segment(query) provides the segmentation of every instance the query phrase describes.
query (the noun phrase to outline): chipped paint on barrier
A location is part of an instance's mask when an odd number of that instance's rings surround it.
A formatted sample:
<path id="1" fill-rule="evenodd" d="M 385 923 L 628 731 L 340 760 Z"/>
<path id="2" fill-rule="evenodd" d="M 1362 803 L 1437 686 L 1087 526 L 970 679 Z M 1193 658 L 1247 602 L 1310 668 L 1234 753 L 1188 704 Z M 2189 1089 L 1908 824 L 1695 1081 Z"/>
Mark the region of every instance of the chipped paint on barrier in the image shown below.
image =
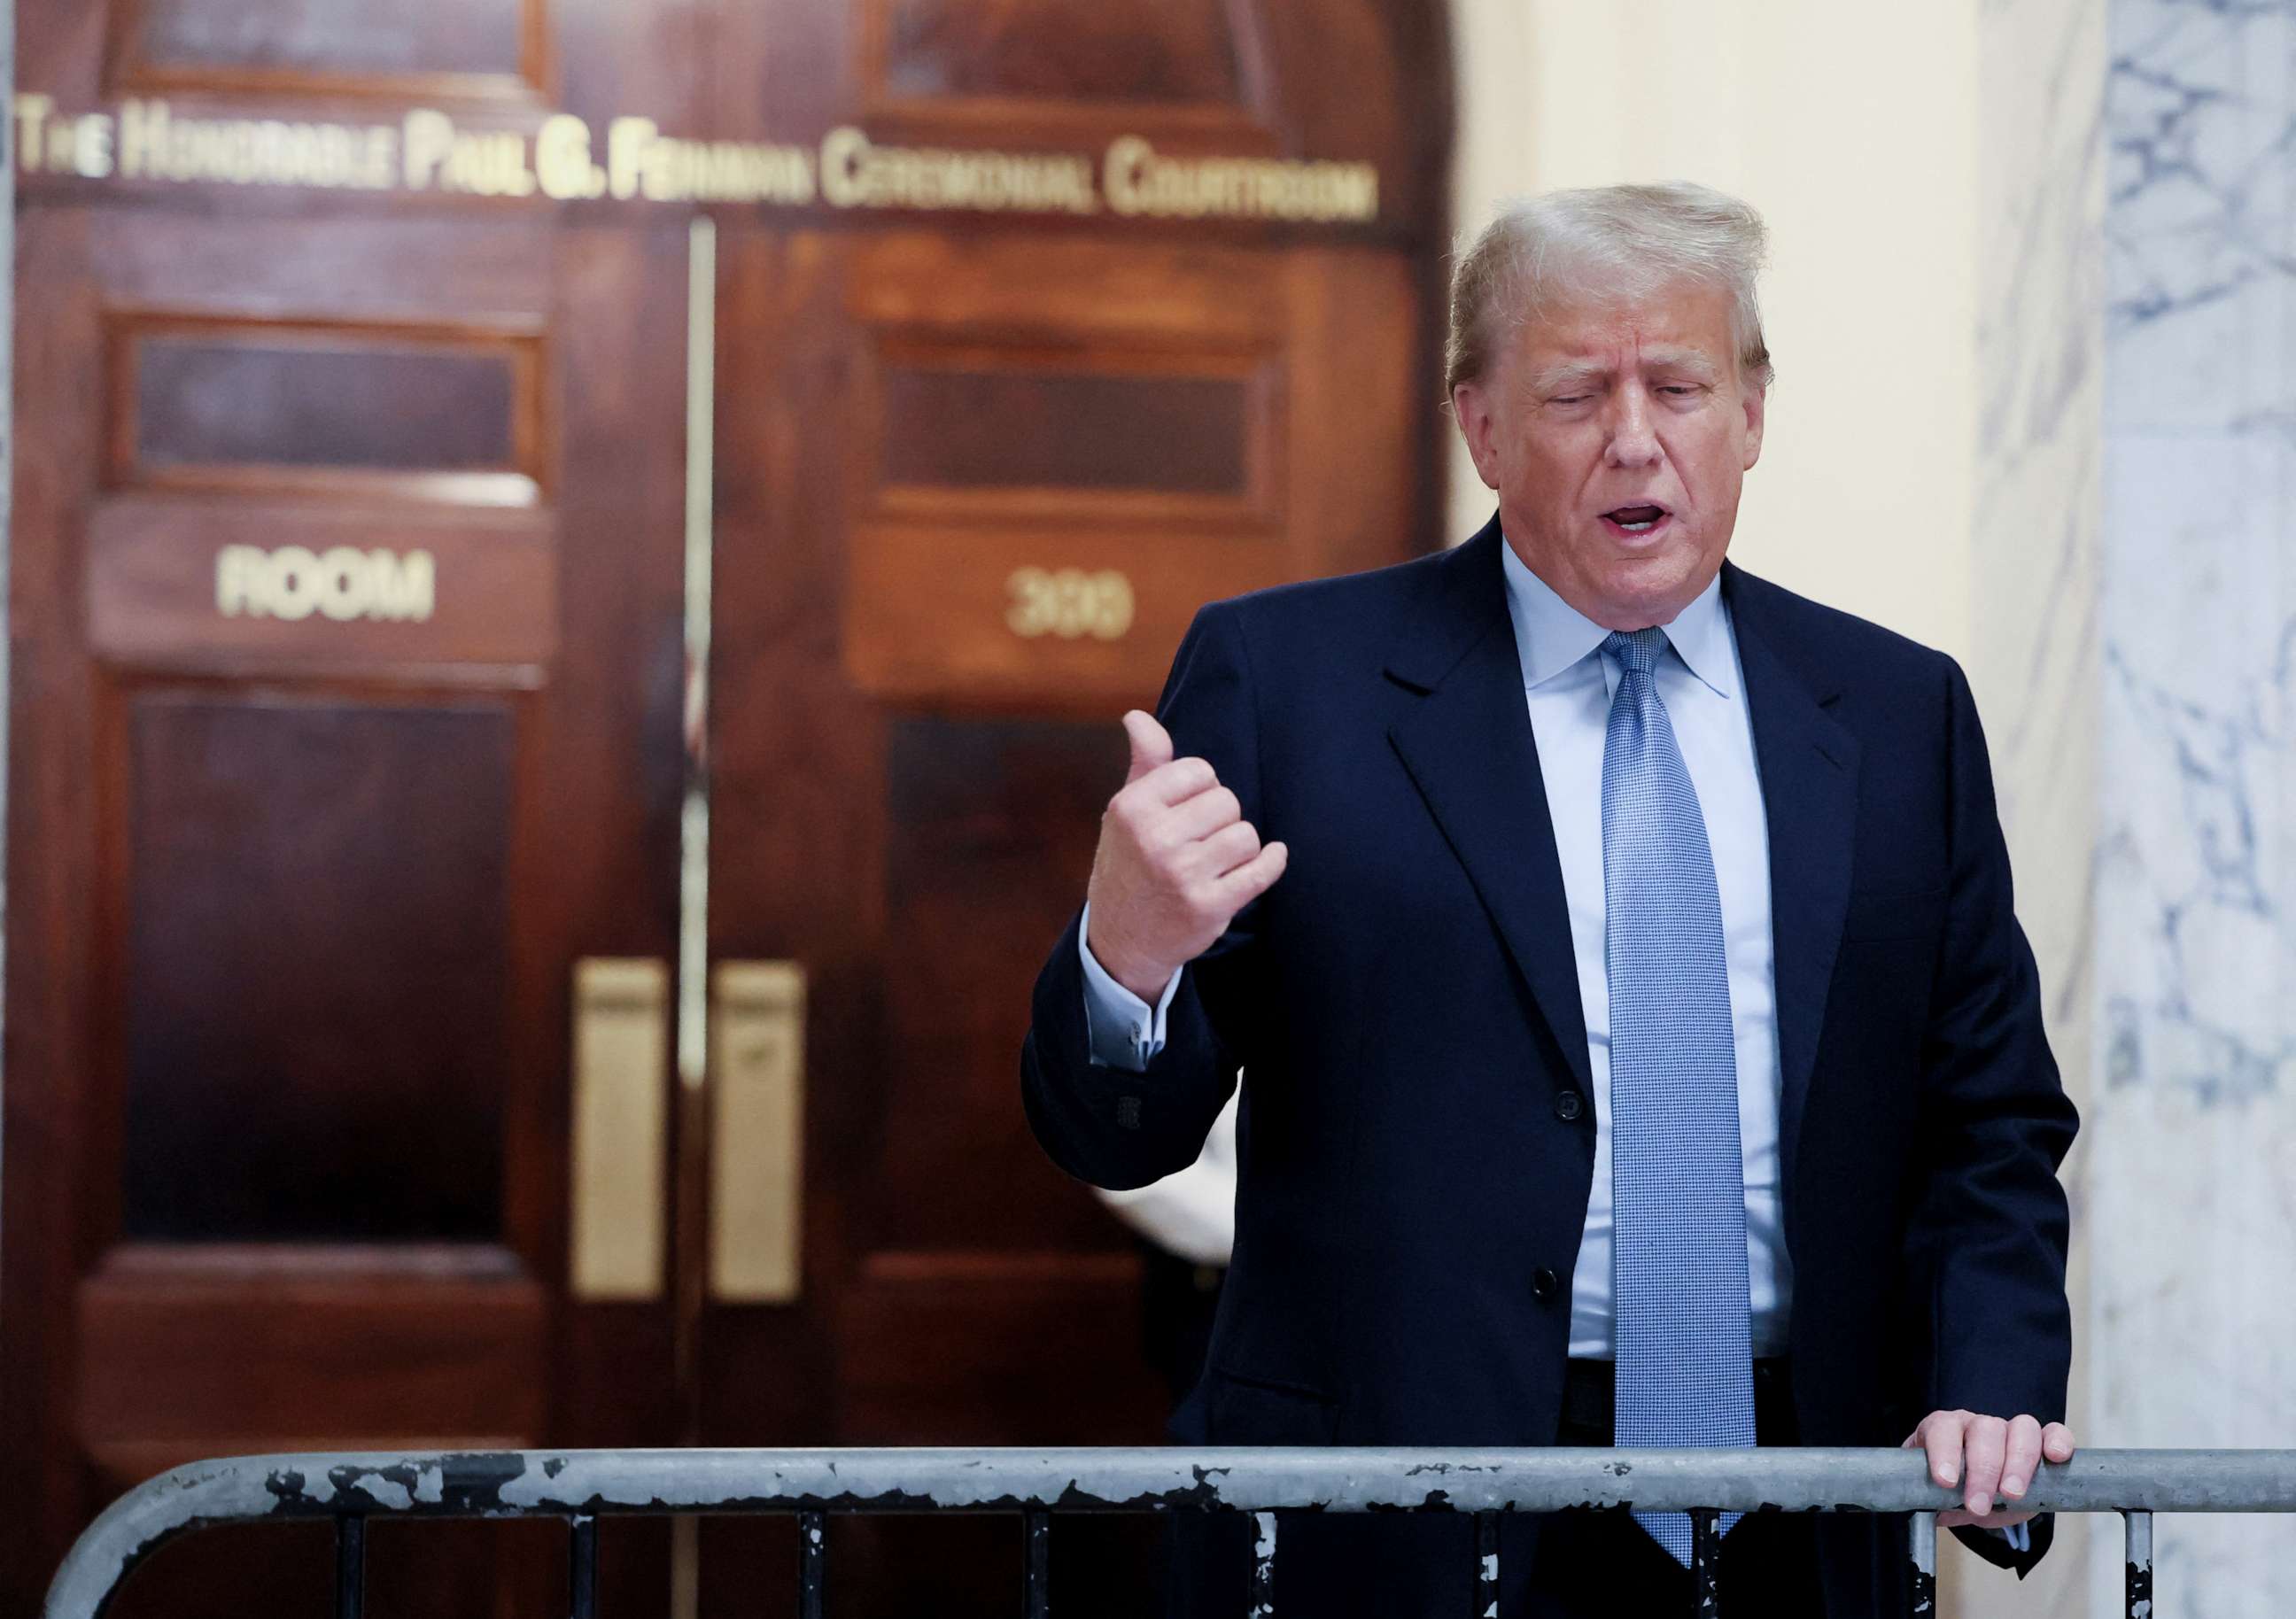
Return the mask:
<path id="1" fill-rule="evenodd" d="M 1090 1450 L 665 1451 L 257 1456 L 198 1462 L 158 1476 L 119 1498 L 86 1532 L 59 1570 L 49 1596 L 48 1619 L 93 1619 L 127 1570 L 168 1539 L 216 1524 L 377 1515 L 478 1517 L 613 1512 L 1250 1511 L 1258 1515 L 1271 1580 L 1276 1510 L 1501 1513 L 1628 1504 L 1647 1509 L 1932 1511 L 1953 1498 L 1928 1480 L 1925 1458 L 1904 1451 L 1603 1451 L 1579 1450 L 1216 1449 L 1199 1452 L 1159 1447 Z M 2115 1510 L 2296 1511 L 2296 1451 L 2091 1451 L 2036 1479 L 2025 1504 L 2040 1510 Z M 2143 1615 L 2150 1614 L 2149 1523 L 2132 1521 L 2132 1585 L 2144 1575 Z"/>
<path id="2" fill-rule="evenodd" d="M 77 1619 L 97 1613 L 122 1578 L 162 1542 L 189 1530 L 223 1522 L 258 1521 L 270 1517 L 316 1516 L 342 1495 L 357 1491 L 386 1510 L 412 1505 L 415 1495 L 401 1479 L 408 1477 L 409 1458 L 324 1456 L 226 1459 L 193 1464 L 162 1474 L 115 1500 L 83 1533 L 60 1568 L 48 1593 L 47 1613 L 61 1619 Z M 370 1480 L 392 1484 L 392 1490 L 375 1491 Z"/>
<path id="3" fill-rule="evenodd" d="M 386 1510 L 405 1510 L 413 1505 L 416 1496 L 403 1483 L 379 1473 L 356 1482 Z M 433 1501 L 440 1498 L 435 1495 L 423 1498 Z"/>
<path id="4" fill-rule="evenodd" d="M 1918 1513 L 1908 1520 L 1910 1612 L 1914 1619 L 1935 1619 L 1938 1518 L 1935 1513 Z"/>
<path id="5" fill-rule="evenodd" d="M 1251 1619 L 1270 1619 L 1274 1612 L 1273 1597 L 1277 1526 L 1275 1513 L 1261 1512 L 1255 1515 L 1256 1533 L 1250 1611 Z"/>
<path id="6" fill-rule="evenodd" d="M 2153 1524 L 2151 1512 L 2133 1509 L 2125 1514 L 2126 1552 L 2125 1578 L 2125 1610 L 2128 1619 L 2149 1619 L 2152 1612 Z"/>

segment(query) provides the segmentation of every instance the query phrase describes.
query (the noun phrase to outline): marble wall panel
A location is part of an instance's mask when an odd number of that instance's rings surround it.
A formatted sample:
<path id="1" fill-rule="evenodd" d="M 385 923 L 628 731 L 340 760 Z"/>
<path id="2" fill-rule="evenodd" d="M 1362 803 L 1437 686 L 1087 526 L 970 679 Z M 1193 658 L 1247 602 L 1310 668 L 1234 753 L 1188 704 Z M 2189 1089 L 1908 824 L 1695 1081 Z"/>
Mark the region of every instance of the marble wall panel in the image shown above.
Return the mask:
<path id="1" fill-rule="evenodd" d="M 2112 0 L 2107 110 L 2105 455 L 2096 890 L 2098 1072 L 2089 1132 L 2087 1236 L 2095 1257 L 2088 1320 L 2094 1427 L 2112 1444 L 2296 1447 L 2296 748 L 2290 732 L 2296 666 L 2296 3 Z M 2164 1607 L 2217 1619 L 2278 1619 L 2296 1610 L 2296 1518 L 2181 1517 L 2159 1520 L 2156 1569 Z"/>
<path id="2" fill-rule="evenodd" d="M 1987 727 L 2021 918 L 2040 965 L 2050 1037 L 2070 1093 L 2088 1114 L 2095 988 L 2093 873 L 2098 694 L 2103 364 L 2103 92 L 2107 69 L 2105 0 L 1984 0 L 1978 15 L 1976 448 L 1970 563 L 1972 634 L 1966 662 Z M 2090 1611 L 2087 1543 L 2099 1525 L 2078 1517 L 2059 1524 L 2056 1549 L 2022 1584 L 1955 1549 L 1943 1559 L 1944 1608 L 1962 1619 L 2073 1619 Z M 2086 1133 L 2064 1169 L 2075 1214 L 2071 1289 L 2077 1322 L 2086 1316 L 2088 1139 Z M 2070 1413 L 2077 1436 L 2086 1436 L 2090 1342 L 2079 1337 Z"/>

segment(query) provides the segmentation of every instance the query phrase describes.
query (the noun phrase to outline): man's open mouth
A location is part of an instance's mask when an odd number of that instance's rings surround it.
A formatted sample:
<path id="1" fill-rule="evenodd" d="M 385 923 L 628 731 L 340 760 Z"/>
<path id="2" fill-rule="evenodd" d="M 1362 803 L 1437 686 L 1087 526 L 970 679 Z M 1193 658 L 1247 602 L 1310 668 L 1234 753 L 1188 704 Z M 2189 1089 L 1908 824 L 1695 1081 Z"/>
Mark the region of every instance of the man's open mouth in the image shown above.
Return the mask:
<path id="1" fill-rule="evenodd" d="M 1648 534 L 1670 516 L 1666 508 L 1654 504 L 1631 504 L 1614 509 L 1603 514 L 1603 520 L 1631 535 Z"/>

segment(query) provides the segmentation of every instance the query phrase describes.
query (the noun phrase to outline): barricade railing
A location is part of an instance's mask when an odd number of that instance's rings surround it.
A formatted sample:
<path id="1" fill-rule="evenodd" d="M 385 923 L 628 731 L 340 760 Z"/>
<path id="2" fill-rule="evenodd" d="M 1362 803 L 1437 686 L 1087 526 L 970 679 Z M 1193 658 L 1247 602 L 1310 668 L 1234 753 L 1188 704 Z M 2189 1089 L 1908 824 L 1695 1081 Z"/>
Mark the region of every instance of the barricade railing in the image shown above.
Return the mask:
<path id="1" fill-rule="evenodd" d="M 1899 1450 L 1801 1449 L 1656 1451 L 1587 1449 L 1144 1448 L 540 1451 L 441 1454 L 310 1453 L 229 1458 L 189 1464 L 147 1481 L 110 1506 L 76 1542 L 49 1590 L 47 1619 L 97 1619 L 128 1572 L 165 1542 L 210 1525 L 324 1519 L 335 1523 L 338 1619 L 362 1619 L 369 1518 L 559 1517 L 569 1523 L 572 1619 L 596 1619 L 597 1520 L 617 1515 L 780 1514 L 798 1518 L 800 1553 L 794 1577 L 802 1619 L 826 1619 L 827 1518 L 843 1514 L 992 1513 L 1020 1518 L 1022 1605 L 1030 1619 L 1052 1613 L 1048 1557 L 1054 1517 L 1070 1513 L 1250 1513 L 1259 1519 L 1250 1590 L 1255 1615 L 1282 1614 L 1276 1512 L 1439 1512 L 1472 1517 L 1474 1615 L 1496 1612 L 1500 1521 L 1505 1514 L 1624 1507 L 1693 1514 L 1694 1614 L 1717 1613 L 1715 1520 L 1720 1512 L 1843 1510 L 1911 1514 L 1905 1571 L 1915 1615 L 1934 1615 L 1937 1512 L 1959 1506 L 1957 1492 L 1933 1484 L 1922 1453 Z M 2090 1450 L 2039 1471 L 2020 1507 L 2054 1512 L 2120 1512 L 2127 1521 L 2127 1612 L 2135 1619 L 2152 1615 L 2151 1515 L 2157 1512 L 2296 1512 L 2296 1451 Z"/>

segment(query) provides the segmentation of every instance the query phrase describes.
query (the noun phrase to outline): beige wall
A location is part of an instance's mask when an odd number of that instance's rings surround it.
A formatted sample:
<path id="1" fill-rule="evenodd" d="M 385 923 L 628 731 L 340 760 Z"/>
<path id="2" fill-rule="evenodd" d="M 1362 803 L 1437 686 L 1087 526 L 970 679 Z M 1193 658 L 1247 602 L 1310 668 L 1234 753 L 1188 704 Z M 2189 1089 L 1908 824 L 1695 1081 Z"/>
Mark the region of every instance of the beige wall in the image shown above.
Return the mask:
<path id="1" fill-rule="evenodd" d="M 1558 186 L 1666 178 L 1692 178 L 1742 195 L 1762 211 L 1773 230 L 1773 266 L 1765 287 L 1766 326 L 1779 369 L 1762 462 L 1749 478 L 1733 557 L 1756 572 L 1960 655 L 1969 644 L 1974 293 L 1975 0 L 1842 5 L 1840 0 L 1459 0 L 1455 12 L 1462 109 L 1454 215 L 1464 232 L 1479 228 L 1502 198 Z M 1489 514 L 1483 487 L 1461 452 L 1451 470 L 1451 532 L 1463 537 Z"/>
<path id="2" fill-rule="evenodd" d="M 2093 620 L 2099 444 L 2103 0 L 1454 0 L 1461 110 L 1454 217 L 1471 232 L 1506 197 L 1558 186 L 1681 177 L 1714 184 L 1755 203 L 1773 230 L 1765 325 L 1779 367 L 1762 462 L 1749 477 L 1732 555 L 1753 571 L 1951 652 L 1969 668 L 1988 732 L 2024 921 L 2041 966 L 2052 1040 L 2076 1102 L 2090 1095 L 2096 645 Z M 1944 1610 L 1964 1619 L 2116 1611 L 2104 1535 L 2090 1567 L 2087 1520 L 2060 1524 L 2060 1550 L 2023 1586 L 1953 1549 L 1944 1555 Z M 1489 496 L 1456 445 L 1450 480 L 1450 532 L 1462 538 L 1488 515 Z M 2066 1173 L 2075 1204 L 2074 1319 L 2087 1317 L 2082 1149 Z M 2084 1431 L 2088 1344 L 2078 1341 L 2072 1417 Z"/>

